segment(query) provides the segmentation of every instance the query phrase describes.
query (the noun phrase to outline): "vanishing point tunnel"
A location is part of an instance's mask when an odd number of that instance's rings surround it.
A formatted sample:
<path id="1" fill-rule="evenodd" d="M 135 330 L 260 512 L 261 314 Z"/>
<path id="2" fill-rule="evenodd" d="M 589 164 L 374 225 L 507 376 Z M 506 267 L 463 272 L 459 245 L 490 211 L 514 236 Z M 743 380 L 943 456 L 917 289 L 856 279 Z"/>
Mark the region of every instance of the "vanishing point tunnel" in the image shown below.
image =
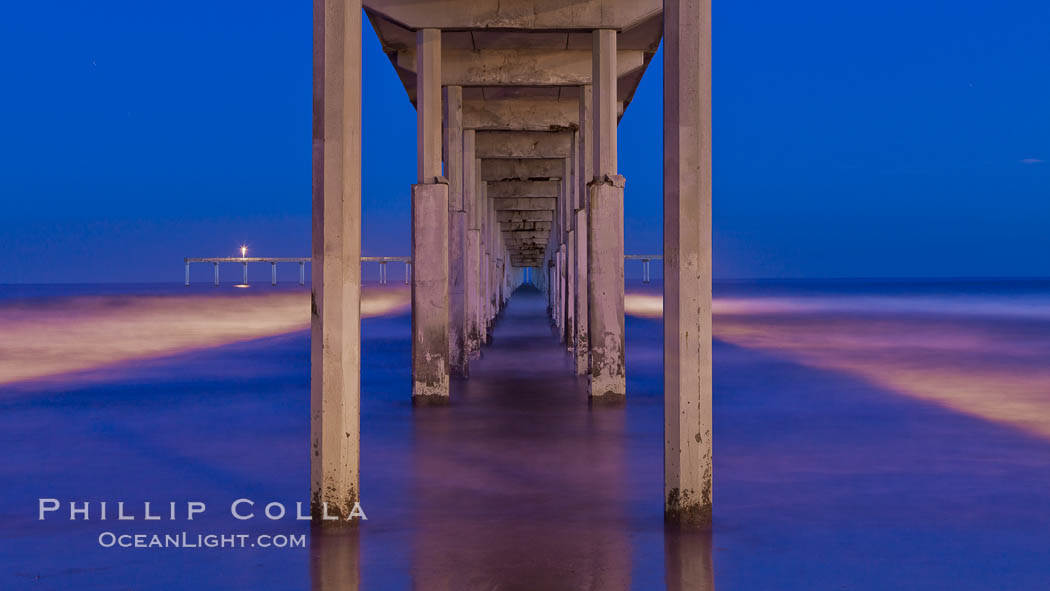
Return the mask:
<path id="1" fill-rule="evenodd" d="M 626 181 L 617 169 L 617 125 L 658 47 L 664 41 L 663 141 L 664 145 L 664 430 L 665 516 L 669 521 L 709 527 L 712 501 L 711 334 L 711 147 L 710 0 L 314 0 L 313 191 L 311 437 L 313 511 L 346 517 L 359 497 L 360 434 L 361 40 L 363 19 L 367 16 L 417 112 L 418 179 L 411 188 L 412 398 L 419 405 L 449 403 L 450 375 L 467 379 L 498 315 L 517 285 L 532 282 L 545 293 L 552 321 L 573 358 L 574 372 L 588 377 L 591 402 L 615 405 L 625 400 L 623 199 Z"/>

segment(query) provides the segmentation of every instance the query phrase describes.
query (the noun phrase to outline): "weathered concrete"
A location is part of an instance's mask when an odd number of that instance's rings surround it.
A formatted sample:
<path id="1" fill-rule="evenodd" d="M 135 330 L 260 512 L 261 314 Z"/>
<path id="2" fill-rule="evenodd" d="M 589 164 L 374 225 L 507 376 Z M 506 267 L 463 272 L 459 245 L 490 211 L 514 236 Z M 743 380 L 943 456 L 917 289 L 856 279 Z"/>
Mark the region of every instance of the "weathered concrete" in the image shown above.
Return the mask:
<path id="1" fill-rule="evenodd" d="M 625 181 L 620 175 L 593 181 L 589 186 L 588 289 L 590 295 L 589 320 L 591 361 L 590 374 L 590 392 L 592 399 L 614 402 L 624 399 L 626 392 L 625 368 L 624 309 L 623 195 Z"/>
<path id="2" fill-rule="evenodd" d="M 465 347 L 468 361 L 480 358 L 481 339 L 479 323 L 480 289 L 480 229 L 478 199 L 479 181 L 477 174 L 479 160 L 475 158 L 475 136 L 473 130 L 464 130 L 462 144 L 464 204 L 468 228 L 466 234 L 464 293 L 465 291 L 466 339 Z"/>
<path id="3" fill-rule="evenodd" d="M 560 178 L 562 173 L 561 160 L 556 158 L 543 159 L 539 158 L 513 159 L 496 158 L 482 160 L 481 171 L 482 179 L 486 181 L 517 180 L 548 180 Z"/>
<path id="4" fill-rule="evenodd" d="M 469 376 L 466 337 L 467 330 L 465 278 L 467 270 L 465 257 L 467 224 L 463 193 L 463 139 L 462 116 L 462 87 L 450 86 L 444 89 L 444 110 L 443 143 L 444 167 L 449 183 L 449 342 L 450 370 L 453 375 Z"/>
<path id="5" fill-rule="evenodd" d="M 464 126 L 469 129 L 488 130 L 548 131 L 554 129 L 567 129 L 577 124 L 577 100 L 555 100 L 517 99 L 515 100 L 477 100 L 464 102 Z"/>
<path id="6" fill-rule="evenodd" d="M 548 221 L 507 221 L 497 220 L 502 231 L 506 232 L 529 231 L 540 231 L 544 232 L 544 236 L 550 231 L 552 222 Z M 505 212 L 498 212 L 499 215 Z"/>
<path id="7" fill-rule="evenodd" d="M 473 86 L 573 86 L 591 82 L 591 52 L 586 50 L 548 49 L 490 49 L 478 50 L 458 49 L 446 46 L 442 50 L 441 73 L 443 85 Z M 617 52 L 615 76 L 620 77 L 643 68 L 647 62 L 644 52 L 639 50 L 622 50 Z M 417 51 L 412 49 L 397 51 L 396 66 L 404 71 L 417 73 Z"/>
<path id="8" fill-rule="evenodd" d="M 577 244 L 576 255 L 577 284 L 581 295 L 577 300 L 576 323 L 577 330 L 575 356 L 576 371 L 578 375 L 588 374 L 590 361 L 589 324 L 589 309 L 587 248 L 589 231 L 587 210 L 588 196 L 588 184 L 593 178 L 593 123 L 592 119 L 593 95 L 591 85 L 580 87 L 579 112 L 580 128 L 577 133 L 577 150 L 579 167 L 579 174 L 576 180 L 579 200 L 575 211 L 576 221 L 575 227 Z"/>
<path id="9" fill-rule="evenodd" d="M 524 222 L 548 222 L 548 229 L 553 217 L 553 212 L 548 210 L 544 211 L 508 210 L 497 209 L 497 221 L 501 223 Z"/>
<path id="10" fill-rule="evenodd" d="M 323 525 L 344 524 L 359 496 L 360 434 L 360 335 L 361 137 L 361 0 L 314 0 L 312 243 L 311 352 L 311 511 L 315 517 L 326 513 L 343 518 L 338 521 L 318 520 Z"/>
<path id="11" fill-rule="evenodd" d="M 576 247 L 574 251 L 575 257 L 577 289 L 578 296 L 576 300 L 576 333 L 574 341 L 574 354 L 576 375 L 586 375 L 589 368 L 589 346 L 588 329 L 589 319 L 588 306 L 589 302 L 587 272 L 587 259 L 588 237 L 587 226 L 588 222 L 586 208 L 580 208 L 574 214 L 576 218 L 576 229 L 574 235 Z"/>
<path id="12" fill-rule="evenodd" d="M 711 527 L 713 479 L 712 430 L 711 186 L 711 0 L 668 0 L 665 4 L 664 103 L 664 370 L 665 434 L 665 516 L 668 521 L 703 527 Z"/>
<path id="13" fill-rule="evenodd" d="M 417 165 L 419 183 L 432 183 L 438 177 L 442 177 L 442 151 L 441 60 L 441 31 L 436 29 L 422 29 L 417 32 Z"/>
<path id="14" fill-rule="evenodd" d="M 483 343 L 488 343 L 490 339 L 491 318 L 490 309 L 490 303 L 492 295 L 491 285 L 493 280 L 492 275 L 494 248 L 493 238 L 494 234 L 492 212 L 493 204 L 487 197 L 487 182 L 482 182 L 479 197 L 482 208 L 483 223 L 482 228 L 482 284 L 481 316 L 482 322 Z"/>
<path id="15" fill-rule="evenodd" d="M 616 128 L 618 121 L 616 113 L 617 86 L 616 67 L 616 50 L 617 40 L 616 31 L 607 29 L 593 31 L 593 131 L 593 155 L 594 175 L 598 177 L 617 174 L 617 139 Z"/>
<path id="16" fill-rule="evenodd" d="M 535 181 L 511 180 L 489 182 L 488 193 L 489 199 L 544 197 L 558 197 L 560 181 L 556 180 L 539 180 Z"/>
<path id="17" fill-rule="evenodd" d="M 553 211 L 556 206 L 556 198 L 523 198 L 519 199 L 501 199 L 496 202 L 496 209 L 503 211 Z"/>
<path id="18" fill-rule="evenodd" d="M 566 323 L 565 334 L 563 340 L 567 345 L 569 351 L 574 351 L 574 340 L 576 332 L 575 325 L 575 297 L 576 291 L 574 267 L 573 262 L 575 259 L 575 233 L 572 229 L 566 232 L 565 254 L 566 296 Z"/>
<path id="19" fill-rule="evenodd" d="M 476 131 L 476 149 L 478 158 L 564 158 L 568 156 L 571 148 L 571 132 L 564 131 L 550 132 L 518 132 L 496 131 Z"/>
<path id="20" fill-rule="evenodd" d="M 391 2 L 383 0 L 369 0 L 366 4 L 369 11 L 377 13 L 410 28 L 432 27 L 454 29 L 532 29 L 562 31 L 568 28 L 585 30 L 596 28 L 626 29 L 639 24 L 660 12 L 661 4 L 658 0 L 582 0 L 569 3 L 537 0 L 473 0 L 469 2 Z M 566 33 L 558 33 L 556 39 L 559 46 L 566 46 Z M 504 31 L 496 30 L 494 34 L 507 35 Z"/>
<path id="21" fill-rule="evenodd" d="M 412 277 L 412 324 L 413 402 L 427 404 L 447 404 L 449 395 L 449 349 L 448 328 L 449 306 L 448 265 L 448 185 L 443 183 L 413 185 L 412 190 L 412 258 L 414 265 Z"/>

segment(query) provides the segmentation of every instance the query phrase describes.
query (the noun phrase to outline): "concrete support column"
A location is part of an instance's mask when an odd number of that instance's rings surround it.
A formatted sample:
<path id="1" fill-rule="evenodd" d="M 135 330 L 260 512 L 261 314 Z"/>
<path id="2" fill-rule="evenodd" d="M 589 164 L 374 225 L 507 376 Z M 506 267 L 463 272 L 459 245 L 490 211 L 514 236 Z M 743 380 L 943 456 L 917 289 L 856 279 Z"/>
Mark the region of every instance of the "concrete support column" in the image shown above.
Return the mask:
<path id="1" fill-rule="evenodd" d="M 482 289 L 481 314 L 483 334 L 483 342 L 488 343 L 490 339 L 490 324 L 491 274 L 493 250 L 492 235 L 492 223 L 490 213 L 491 204 L 487 194 L 487 182 L 481 181 L 480 186 L 479 198 L 481 205 L 482 227 Z"/>
<path id="2" fill-rule="evenodd" d="M 568 349 L 572 350 L 575 331 L 574 323 L 575 307 L 575 287 L 573 267 L 572 263 L 574 256 L 572 245 L 572 241 L 574 234 L 572 230 L 573 225 L 574 197 L 572 178 L 572 158 L 566 158 L 563 162 L 563 171 L 561 189 L 564 205 L 561 209 L 561 221 L 563 246 L 564 304 L 564 326 L 561 337 Z"/>
<path id="3" fill-rule="evenodd" d="M 442 176 L 442 115 L 441 92 L 441 33 L 439 29 L 428 28 L 417 30 L 417 98 L 416 102 L 417 118 L 417 158 L 418 182 L 422 184 L 433 183 L 435 178 Z"/>
<path id="4" fill-rule="evenodd" d="M 487 319 L 490 334 L 494 323 L 497 311 L 498 285 L 498 269 L 500 229 L 496 220 L 494 199 L 486 198 L 490 246 L 489 253 L 489 274 Z"/>
<path id="5" fill-rule="evenodd" d="M 185 285 L 188 286 L 190 285 L 190 263 L 185 263 Z"/>
<path id="6" fill-rule="evenodd" d="M 589 367 L 590 352 L 589 348 L 588 313 L 589 304 L 587 264 L 588 235 L 587 231 L 588 221 L 586 208 L 582 208 L 575 211 L 576 221 L 576 230 L 574 230 L 575 250 L 575 259 L 578 296 L 576 300 L 576 332 L 574 345 L 575 369 L 577 375 L 586 375 Z"/>
<path id="7" fill-rule="evenodd" d="M 479 312 L 480 300 L 480 232 L 478 198 L 479 169 L 477 165 L 479 161 L 475 157 L 475 130 L 464 130 L 462 141 L 463 179 L 463 198 L 467 226 L 465 248 L 465 274 L 464 281 L 466 328 L 466 340 L 465 345 L 468 361 L 480 357 L 481 336 Z"/>
<path id="8" fill-rule="evenodd" d="M 277 280 L 276 263 L 271 263 L 271 284 L 275 286 L 277 285 Z"/>
<path id="9" fill-rule="evenodd" d="M 219 285 L 219 267 L 218 263 L 213 263 L 214 279 L 214 285 L 217 286 Z M 300 285 L 303 285 L 302 278 L 302 274 L 301 276 Z"/>
<path id="10" fill-rule="evenodd" d="M 465 278 L 466 274 L 466 260 L 465 256 L 467 223 L 463 194 L 463 167 L 462 86 L 449 86 L 444 89 L 444 115 L 443 150 L 446 176 L 449 182 L 449 337 L 450 370 L 455 375 L 468 376 L 466 334 L 467 330 Z"/>
<path id="11" fill-rule="evenodd" d="M 360 391 L 361 83 L 361 31 L 362 9 L 360 0 L 314 0 L 312 243 L 311 360 L 311 513 L 322 525 L 345 523 L 359 497 Z M 339 521 L 319 520 L 325 514 L 340 517 Z"/>
<path id="12" fill-rule="evenodd" d="M 448 402 L 449 390 L 449 186 L 442 175 L 441 41 L 441 31 L 436 29 L 417 30 L 417 139 L 419 184 L 412 187 L 412 260 L 415 265 L 412 282 L 412 317 L 413 403 L 444 404 Z"/>
<path id="13" fill-rule="evenodd" d="M 412 258 L 414 265 L 411 290 L 413 339 L 412 346 L 413 374 L 413 403 L 442 404 L 449 402 L 449 344 L 448 329 L 449 307 L 448 276 L 448 188 L 444 183 L 414 185 L 412 189 Z"/>
<path id="14" fill-rule="evenodd" d="M 615 30 L 607 29 L 594 30 L 592 35 L 593 131 L 593 143 L 592 147 L 594 171 L 595 177 L 617 174 L 617 122 L 618 118 L 617 103 L 617 34 Z"/>
<path id="15" fill-rule="evenodd" d="M 664 52 L 664 328 L 665 468 L 665 516 L 668 521 L 706 528 L 711 526 L 713 481 L 712 422 L 711 160 L 711 0 L 668 0 L 664 2 L 665 47 Z"/>
<path id="16" fill-rule="evenodd" d="M 299 262 L 299 286 L 305 285 L 305 262 Z M 218 270 L 216 264 L 216 275 L 215 279 L 216 281 L 216 285 L 218 285 Z"/>
<path id="17" fill-rule="evenodd" d="M 587 210 L 588 196 L 588 185 L 594 176 L 593 159 L 593 133 L 592 108 L 593 94 L 591 85 L 582 85 L 580 89 L 579 116 L 580 127 L 577 134 L 578 174 L 576 181 L 578 198 L 577 208 L 574 212 L 576 219 L 575 228 L 577 247 L 575 252 L 576 258 L 577 281 L 580 294 L 577 300 L 576 318 L 575 359 L 577 375 L 586 375 L 589 370 L 590 349 L 589 336 L 589 308 L 587 247 L 589 230 Z"/>
<path id="18" fill-rule="evenodd" d="M 623 197 L 625 179 L 617 174 L 617 149 L 616 130 L 617 118 L 616 31 L 596 29 L 593 33 L 593 162 L 595 179 L 589 184 L 588 225 L 588 258 L 589 324 L 591 351 L 590 392 L 591 398 L 606 401 L 622 400 L 626 393 L 625 366 L 624 311 Z"/>

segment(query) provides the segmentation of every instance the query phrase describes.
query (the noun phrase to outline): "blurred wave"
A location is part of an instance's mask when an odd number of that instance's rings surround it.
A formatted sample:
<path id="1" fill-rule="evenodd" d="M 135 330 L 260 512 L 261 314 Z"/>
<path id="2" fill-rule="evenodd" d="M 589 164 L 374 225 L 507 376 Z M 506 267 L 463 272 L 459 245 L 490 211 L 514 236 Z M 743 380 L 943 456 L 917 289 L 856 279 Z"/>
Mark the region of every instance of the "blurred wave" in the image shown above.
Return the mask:
<path id="1" fill-rule="evenodd" d="M 777 353 L 811 367 L 850 373 L 897 392 L 988 420 L 1007 424 L 1050 439 L 1050 293 L 968 292 L 925 293 L 913 296 L 894 294 L 880 295 L 874 287 L 868 294 L 777 295 L 769 297 L 716 297 L 713 303 L 715 337 L 734 345 Z M 662 313 L 662 297 L 654 292 L 630 292 L 625 302 L 628 315 L 658 319 Z"/>
<path id="2" fill-rule="evenodd" d="M 310 325 L 310 293 L 305 290 L 265 289 L 214 294 L 191 291 L 186 293 L 83 295 L 39 298 L 7 299 L 0 300 L 0 384 L 9 383 L 97 368 L 116 363 L 173 354 L 308 329 Z M 409 290 L 401 286 L 368 286 L 362 292 L 361 312 L 363 317 L 386 315 L 405 311 L 409 303 Z"/>

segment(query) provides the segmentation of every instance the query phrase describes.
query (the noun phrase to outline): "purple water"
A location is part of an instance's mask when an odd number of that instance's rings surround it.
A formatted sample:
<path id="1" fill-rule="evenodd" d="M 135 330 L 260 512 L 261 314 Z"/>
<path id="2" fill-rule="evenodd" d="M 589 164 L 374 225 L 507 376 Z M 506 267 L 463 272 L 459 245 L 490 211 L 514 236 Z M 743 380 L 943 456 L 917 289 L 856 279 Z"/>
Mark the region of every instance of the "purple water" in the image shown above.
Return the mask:
<path id="1" fill-rule="evenodd" d="M 300 589 L 315 588 L 580 589 L 1043 589 L 1050 580 L 1050 411 L 1047 362 L 1050 358 L 1050 282 L 901 282 L 737 283 L 716 285 L 715 400 L 715 530 L 710 537 L 665 530 L 662 523 L 662 382 L 660 317 L 628 316 L 628 402 L 621 408 L 587 407 L 585 381 L 571 376 L 569 356 L 545 322 L 543 296 L 517 293 L 468 381 L 455 381 L 452 407 L 414 409 L 409 402 L 409 318 L 404 312 L 363 320 L 362 431 L 362 504 L 369 518 L 352 535 L 310 535 L 310 549 L 102 548 L 100 532 L 309 534 L 309 527 L 292 519 L 235 521 L 228 512 L 232 500 L 279 501 L 291 509 L 309 496 L 309 335 L 304 330 L 144 358 L 124 358 L 71 372 L 0 383 L 0 440 L 6 453 L 0 465 L 0 587 L 44 589 Z M 52 286 L 29 295 L 0 294 L 3 306 L 64 306 L 71 326 L 95 313 L 68 296 L 140 297 L 137 288 Z M 37 519 L 37 498 L 126 501 L 137 521 Z M 207 502 L 207 514 L 193 521 L 141 521 L 142 502 Z M 207 290 L 149 289 L 176 299 L 207 297 Z M 628 292 L 649 303 L 660 287 L 631 285 Z M 27 328 L 0 327 L 3 351 Z"/>

